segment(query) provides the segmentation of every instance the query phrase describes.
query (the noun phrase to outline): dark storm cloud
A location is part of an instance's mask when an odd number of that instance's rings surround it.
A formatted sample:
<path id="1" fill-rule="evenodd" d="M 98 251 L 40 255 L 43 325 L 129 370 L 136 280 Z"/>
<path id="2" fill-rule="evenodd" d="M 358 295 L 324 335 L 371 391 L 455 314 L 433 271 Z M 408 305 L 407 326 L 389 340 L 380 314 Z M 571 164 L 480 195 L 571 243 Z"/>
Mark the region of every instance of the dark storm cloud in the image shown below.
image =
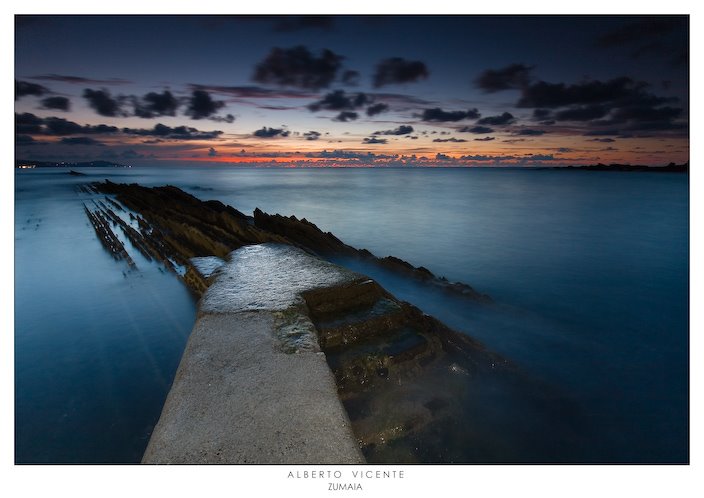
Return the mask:
<path id="1" fill-rule="evenodd" d="M 212 98 L 209 93 L 203 90 L 194 90 L 191 95 L 188 102 L 188 106 L 185 112 L 190 117 L 195 120 L 209 118 L 218 112 L 225 104 L 223 101 L 217 101 Z"/>
<path id="2" fill-rule="evenodd" d="M 170 91 L 166 90 L 161 93 L 153 92 L 149 92 L 141 98 L 133 98 L 134 111 L 134 115 L 143 118 L 152 118 L 166 115 L 171 116 L 175 116 L 180 103 Z"/>
<path id="3" fill-rule="evenodd" d="M 273 138 L 278 136 L 285 137 L 289 136 L 290 132 L 288 130 L 282 129 L 270 128 L 264 127 L 260 129 L 253 132 L 253 135 L 260 138 Z"/>
<path id="4" fill-rule="evenodd" d="M 661 98 L 645 91 L 647 84 L 642 82 L 637 82 L 627 77 L 621 77 L 603 82 L 598 80 L 568 85 L 564 83 L 550 83 L 541 81 L 524 88 L 517 104 L 518 107 L 536 108 L 555 108 L 575 105 L 612 104 L 621 106 L 630 105 L 659 105 L 674 100 L 670 98 Z"/>
<path id="5" fill-rule="evenodd" d="M 464 132 L 476 134 L 486 134 L 491 133 L 494 131 L 492 128 L 483 126 L 474 126 L 472 127 L 466 126 L 459 129 L 458 128 L 458 132 Z"/>
<path id="6" fill-rule="evenodd" d="M 366 114 L 371 117 L 387 111 L 388 111 L 389 107 L 387 104 L 382 103 L 378 103 L 370 106 L 366 109 Z"/>
<path id="7" fill-rule="evenodd" d="M 391 84 L 399 84 L 415 82 L 421 79 L 425 79 L 429 76 L 429 72 L 425 64 L 420 61 L 409 61 L 399 57 L 394 57 L 383 60 L 377 64 L 373 80 L 373 84 L 376 88 Z"/>
<path id="8" fill-rule="evenodd" d="M 15 80 L 15 100 L 17 100 L 24 96 L 41 96 L 51 92 L 49 89 L 41 85 L 29 82 Z"/>
<path id="9" fill-rule="evenodd" d="M 41 100 L 41 109 L 53 110 L 70 111 L 70 101 L 67 97 L 55 96 L 53 97 L 47 97 Z"/>
<path id="10" fill-rule="evenodd" d="M 488 116 L 481 119 L 477 121 L 477 124 L 483 125 L 487 125 L 500 126 L 510 124 L 515 122 L 515 117 L 511 113 L 505 112 L 500 115 L 492 116 Z"/>
<path id="11" fill-rule="evenodd" d="M 415 130 L 412 126 L 406 125 L 402 125 L 394 129 L 378 131 L 374 132 L 373 135 L 406 135 L 411 133 Z"/>
<path id="12" fill-rule="evenodd" d="M 513 89 L 520 89 L 527 86 L 530 83 L 532 67 L 521 64 L 513 64 L 501 69 L 484 71 L 475 81 L 476 86 L 488 93 L 493 93 L 499 91 Z"/>
<path id="13" fill-rule="evenodd" d="M 547 132 L 543 130 L 527 129 L 521 129 L 516 131 L 512 134 L 519 136 L 540 136 L 546 133 L 548 133 Z"/>
<path id="14" fill-rule="evenodd" d="M 364 93 L 354 93 L 348 94 L 343 90 L 336 90 L 327 94 L 320 100 L 309 105 L 308 104 L 308 109 L 314 112 L 321 110 L 331 110 L 335 111 L 342 110 L 354 110 L 371 103 L 372 99 Z"/>
<path id="15" fill-rule="evenodd" d="M 458 139 L 454 137 L 450 137 L 452 138 L 442 139 L 438 138 L 433 140 L 433 142 L 441 143 L 450 142 L 454 142 L 458 143 L 467 142 L 467 140 L 463 139 Z"/>
<path id="16" fill-rule="evenodd" d="M 94 109 L 99 115 L 110 117 L 125 116 L 122 106 L 124 102 L 124 97 L 120 97 L 114 98 L 110 95 L 109 91 L 105 89 L 100 90 L 84 89 L 83 96 L 88 102 L 90 107 Z"/>
<path id="17" fill-rule="evenodd" d="M 303 133 L 303 137 L 304 136 L 306 140 L 312 141 L 317 140 L 320 138 L 321 134 L 320 132 L 314 131 L 310 131 Z"/>
<path id="18" fill-rule="evenodd" d="M 131 81 L 119 78 L 101 79 L 88 78 L 77 76 L 50 74 L 46 74 L 42 75 L 32 76 L 31 79 L 50 81 L 54 81 L 75 84 L 79 84 L 83 85 L 87 84 L 104 85 L 120 85 L 133 83 Z"/>
<path id="19" fill-rule="evenodd" d="M 278 32 L 290 32 L 313 29 L 314 30 L 324 30 L 328 31 L 332 29 L 334 25 L 334 18 L 331 16 L 289 16 L 282 19 L 275 24 L 274 30 Z"/>
<path id="20" fill-rule="evenodd" d="M 364 138 L 362 143 L 365 144 L 385 144 L 389 141 L 386 139 L 381 139 L 374 137 L 367 137 L 369 138 Z"/>
<path id="21" fill-rule="evenodd" d="M 610 109 L 603 105 L 597 105 L 582 106 L 574 107 L 559 111 L 554 114 L 554 119 L 557 121 L 589 121 L 601 118 L 607 115 Z"/>
<path id="22" fill-rule="evenodd" d="M 433 108 L 429 109 L 425 109 L 420 117 L 423 121 L 434 122 L 454 122 L 469 119 L 476 119 L 480 117 L 480 114 L 476 108 L 465 111 L 445 111 L 440 108 Z"/>
<path id="23" fill-rule="evenodd" d="M 481 138 L 475 138 L 474 141 L 491 141 L 495 140 L 495 137 L 485 137 Z"/>
<path id="24" fill-rule="evenodd" d="M 257 65 L 253 76 L 253 80 L 260 83 L 295 87 L 304 89 L 317 90 L 328 87 L 335 79 L 342 65 L 343 57 L 327 49 L 323 50 L 319 56 L 314 55 L 305 46 L 298 46 L 290 49 L 274 48 L 264 60 Z"/>
<path id="25" fill-rule="evenodd" d="M 342 111 L 332 120 L 340 122 L 346 122 L 350 121 L 355 120 L 358 118 L 358 113 L 350 111 Z"/>
<path id="26" fill-rule="evenodd" d="M 60 143 L 66 145 L 83 145 L 100 146 L 104 146 L 105 144 L 98 141 L 92 138 L 88 137 L 69 137 L 61 139 Z"/>
<path id="27" fill-rule="evenodd" d="M 123 132 L 130 135 L 157 137 L 163 138 L 185 140 L 204 140 L 215 139 L 223 133 L 222 131 L 200 131 L 194 128 L 185 126 L 170 127 L 160 123 L 149 129 L 141 129 L 123 128 Z"/>

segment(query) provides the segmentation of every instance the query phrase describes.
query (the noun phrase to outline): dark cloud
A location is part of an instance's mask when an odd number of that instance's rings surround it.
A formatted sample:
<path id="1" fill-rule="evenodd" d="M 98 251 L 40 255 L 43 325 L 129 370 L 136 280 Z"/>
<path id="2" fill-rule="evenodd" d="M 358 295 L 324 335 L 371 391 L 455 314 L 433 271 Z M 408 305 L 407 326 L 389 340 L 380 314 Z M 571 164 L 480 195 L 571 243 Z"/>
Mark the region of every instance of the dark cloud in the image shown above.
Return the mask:
<path id="1" fill-rule="evenodd" d="M 409 61 L 399 57 L 394 57 L 383 60 L 377 64 L 375 73 L 373 77 L 373 84 L 376 88 L 391 84 L 399 84 L 415 82 L 421 79 L 425 79 L 429 76 L 429 72 L 425 64 L 420 61 Z"/>
<path id="2" fill-rule="evenodd" d="M 315 90 L 328 87 L 335 79 L 342 65 L 343 57 L 327 49 L 323 50 L 319 56 L 315 56 L 305 46 L 298 46 L 290 49 L 274 48 L 265 59 L 256 66 L 253 80 L 265 84 L 271 84 Z"/>
<path id="3" fill-rule="evenodd" d="M 454 122 L 469 119 L 476 119 L 480 117 L 480 114 L 476 108 L 465 111 L 445 111 L 440 108 L 433 108 L 429 109 L 425 109 L 420 117 L 423 121 L 434 122 Z"/>
<path id="4" fill-rule="evenodd" d="M 685 65 L 688 61 L 688 20 L 685 16 L 649 17 L 630 22 L 597 38 L 597 46 L 602 48 L 627 47 L 630 51 L 630 56 L 635 59 L 649 55 L 669 59 L 670 63 L 677 65 Z"/>
<path id="5" fill-rule="evenodd" d="M 567 153 L 574 152 L 574 149 L 563 147 L 557 149 L 557 152 L 562 153 Z"/>
<path id="6" fill-rule="evenodd" d="M 662 98 L 646 92 L 645 89 L 648 85 L 642 82 L 637 82 L 627 77 L 619 77 L 605 82 L 594 80 L 583 83 L 569 85 L 562 83 L 550 83 L 541 81 L 524 88 L 517 106 L 531 108 L 554 108 L 578 105 L 611 104 L 615 106 L 638 105 L 658 105 L 674 100 L 669 98 Z"/>
<path id="7" fill-rule="evenodd" d="M 492 128 L 484 126 L 474 126 L 472 127 L 466 126 L 459 129 L 458 128 L 458 132 L 464 132 L 476 134 L 486 134 L 491 133 L 494 131 Z"/>
<path id="8" fill-rule="evenodd" d="M 452 138 L 442 139 L 438 138 L 433 140 L 433 142 L 441 143 L 450 142 L 457 142 L 455 143 L 467 142 L 467 140 L 463 139 L 458 139 L 454 137 L 450 137 Z"/>
<path id="9" fill-rule="evenodd" d="M 381 139 L 374 137 L 367 137 L 369 138 L 364 138 L 362 143 L 365 144 L 385 144 L 389 141 L 386 139 Z"/>
<path id="10" fill-rule="evenodd" d="M 543 120 L 549 118 L 551 115 L 552 111 L 548 109 L 539 109 L 539 108 L 533 110 L 533 118 L 537 120 Z"/>
<path id="11" fill-rule="evenodd" d="M 394 129 L 378 131 L 374 132 L 373 135 L 406 135 L 411 133 L 415 130 L 412 126 L 408 125 L 402 125 Z"/>
<path id="12" fill-rule="evenodd" d="M 175 116 L 180 103 L 170 91 L 166 90 L 161 93 L 153 92 L 149 92 L 140 99 L 134 98 L 133 102 L 135 115 L 142 118 L 152 118 L 166 115 L 171 116 Z"/>
<path id="13" fill-rule="evenodd" d="M 441 153 L 437 153 L 435 157 L 435 160 L 438 161 L 449 161 L 454 160 L 454 158 L 448 155 Z"/>
<path id="14" fill-rule="evenodd" d="M 214 93 L 223 94 L 238 98 L 252 99 L 263 98 L 269 99 L 274 98 L 311 98 L 316 96 L 314 92 L 289 89 L 274 89 L 257 86 L 231 86 L 209 85 L 189 84 L 190 90 L 202 90 Z"/>
<path id="15" fill-rule="evenodd" d="M 559 111 L 554 114 L 554 119 L 557 121 L 589 121 L 601 118 L 608 114 L 610 109 L 603 105 L 597 105 L 582 106 L 574 107 Z"/>
<path id="16" fill-rule="evenodd" d="M 366 109 L 366 114 L 369 116 L 373 116 L 385 112 L 389 109 L 389 105 L 382 103 L 378 103 L 370 106 Z"/>
<path id="17" fill-rule="evenodd" d="M 287 16 L 276 23 L 274 30 L 278 32 L 290 32 L 313 29 L 320 30 L 331 30 L 334 25 L 334 17 L 330 16 L 311 16 Z"/>
<path id="18" fill-rule="evenodd" d="M 60 96 L 54 96 L 52 97 L 47 97 L 41 100 L 41 105 L 42 109 L 54 110 L 69 111 L 70 109 L 70 101 L 68 98 Z"/>
<path id="19" fill-rule="evenodd" d="M 344 110 L 355 110 L 359 108 L 372 103 L 371 97 L 364 93 L 352 93 L 348 94 L 343 90 L 336 90 L 327 94 L 320 100 L 308 105 L 308 109 L 314 112 L 321 110 L 331 110 L 335 111 Z"/>
<path id="20" fill-rule="evenodd" d="M 15 140 L 15 146 L 29 146 L 42 145 L 46 145 L 46 142 L 39 141 L 35 140 L 32 136 L 28 135 L 16 135 Z"/>
<path id="21" fill-rule="evenodd" d="M 205 140 L 214 139 L 220 136 L 224 132 L 220 131 L 200 131 L 194 128 L 185 126 L 170 127 L 160 123 L 149 129 L 140 129 L 122 128 L 124 133 L 132 135 L 158 137 L 168 139 L 191 140 Z"/>
<path id="22" fill-rule="evenodd" d="M 15 113 L 15 132 L 19 134 L 37 134 L 42 133 L 42 126 L 45 120 L 31 113 L 23 113 L 21 114 Z"/>
<path id="23" fill-rule="evenodd" d="M 85 89 L 82 96 L 87 100 L 91 108 L 93 108 L 99 115 L 111 117 L 125 116 L 122 106 L 124 102 L 124 98 L 122 97 L 113 98 L 107 89 L 99 90 Z"/>
<path id="24" fill-rule="evenodd" d="M 618 135 L 620 134 L 619 130 L 615 129 L 606 129 L 602 130 L 592 130 L 588 131 L 583 134 L 585 136 L 601 136 Z"/>
<path id="25" fill-rule="evenodd" d="M 119 131 L 117 127 L 103 124 L 95 125 L 80 125 L 77 123 L 62 118 L 54 117 L 48 117 L 43 120 L 45 134 L 63 136 L 81 134 L 111 134 Z"/>
<path id="26" fill-rule="evenodd" d="M 105 85 L 120 85 L 133 83 L 131 81 L 119 78 L 99 79 L 88 78 L 77 76 L 50 74 L 45 74 L 43 75 L 32 76 L 31 79 L 50 81 L 54 81 L 66 83 L 86 85 L 86 84 Z"/>
<path id="27" fill-rule="evenodd" d="M 188 106 L 185 112 L 187 115 L 196 120 L 200 119 L 209 118 L 218 112 L 218 110 L 224 107 L 225 103 L 221 101 L 217 101 L 212 98 L 209 93 L 203 90 L 194 90 L 189 99 Z"/>
<path id="28" fill-rule="evenodd" d="M 29 82 L 15 80 L 15 100 L 16 100 L 24 96 L 41 96 L 51 92 L 49 89 L 41 85 Z"/>
<path id="29" fill-rule="evenodd" d="M 100 146 L 104 146 L 105 144 L 98 141 L 90 137 L 66 137 L 61 139 L 60 143 L 66 145 L 83 145 Z"/>
<path id="30" fill-rule="evenodd" d="M 350 121 L 355 120 L 358 118 L 358 113 L 350 111 L 342 111 L 332 120 L 340 122 L 346 122 Z"/>
<path id="31" fill-rule="evenodd" d="M 312 141 L 317 140 L 320 138 L 321 134 L 320 132 L 314 131 L 309 131 L 303 134 L 306 140 Z"/>
<path id="32" fill-rule="evenodd" d="M 224 116 L 215 116 L 208 118 L 211 121 L 225 123 L 232 123 L 236 120 L 235 119 L 234 115 L 230 114 L 228 114 Z"/>
<path id="33" fill-rule="evenodd" d="M 491 141 L 495 140 L 495 137 L 485 137 L 481 138 L 475 138 L 474 141 Z"/>
<path id="34" fill-rule="evenodd" d="M 278 136 L 285 137 L 289 136 L 290 132 L 282 128 L 280 129 L 264 127 L 254 132 L 253 131 L 253 135 L 260 138 L 273 138 Z"/>
<path id="35" fill-rule="evenodd" d="M 210 147 L 208 151 L 208 155 L 209 157 L 213 157 L 217 156 L 217 151 L 212 147 Z"/>
<path id="36" fill-rule="evenodd" d="M 532 67 L 521 64 L 513 64 L 504 68 L 495 70 L 485 70 L 475 81 L 475 85 L 488 93 L 512 89 L 520 89 L 525 87 L 530 83 Z"/>
<path id="37" fill-rule="evenodd" d="M 345 70 L 342 74 L 341 81 L 344 85 L 355 86 L 359 84 L 360 73 L 355 70 Z"/>
<path id="38" fill-rule="evenodd" d="M 609 138 L 593 138 L 595 139 L 590 139 L 589 141 L 605 143 L 611 143 L 616 141 L 615 139 Z"/>
<path id="39" fill-rule="evenodd" d="M 510 112 L 505 112 L 500 115 L 494 116 L 488 116 L 481 119 L 477 121 L 477 124 L 483 125 L 487 125 L 500 126 L 510 124 L 515 122 L 515 118 Z"/>
<path id="40" fill-rule="evenodd" d="M 514 132 L 514 135 L 521 136 L 540 136 L 546 133 L 548 133 L 547 132 L 543 130 L 527 129 L 521 129 Z"/>

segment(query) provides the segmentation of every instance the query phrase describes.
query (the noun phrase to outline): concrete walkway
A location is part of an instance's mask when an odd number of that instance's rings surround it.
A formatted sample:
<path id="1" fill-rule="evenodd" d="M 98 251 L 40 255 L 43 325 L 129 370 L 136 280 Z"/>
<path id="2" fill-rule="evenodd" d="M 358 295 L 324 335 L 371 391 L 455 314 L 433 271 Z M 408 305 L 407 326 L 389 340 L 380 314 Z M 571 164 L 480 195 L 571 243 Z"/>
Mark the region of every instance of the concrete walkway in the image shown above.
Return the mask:
<path id="1" fill-rule="evenodd" d="M 244 247 L 232 253 L 230 260 L 217 274 L 215 282 L 201 299 L 200 313 L 190 337 L 160 418 L 143 457 L 143 463 L 171 463 L 340 464 L 364 462 L 345 411 L 338 397 L 335 382 L 324 356 L 310 336 L 314 332 L 299 293 L 308 290 L 335 286 L 359 279 L 358 275 L 312 257 L 291 246 L 266 245 Z M 297 340 L 286 345 L 281 330 Z M 305 345 L 292 352 L 291 344 Z"/>

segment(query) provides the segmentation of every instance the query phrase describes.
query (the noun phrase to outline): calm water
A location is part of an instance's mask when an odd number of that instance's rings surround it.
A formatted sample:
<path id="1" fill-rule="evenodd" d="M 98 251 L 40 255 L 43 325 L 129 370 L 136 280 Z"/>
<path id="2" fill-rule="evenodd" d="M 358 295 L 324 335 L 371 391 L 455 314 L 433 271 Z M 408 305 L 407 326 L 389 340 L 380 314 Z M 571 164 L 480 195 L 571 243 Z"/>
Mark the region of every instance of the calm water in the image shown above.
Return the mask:
<path id="1" fill-rule="evenodd" d="M 550 411 L 533 410 L 515 393 L 498 393 L 489 385 L 476 395 L 477 405 L 466 425 L 487 447 L 485 453 L 467 456 L 480 460 L 540 461 L 542 455 L 565 461 L 686 461 L 688 457 L 688 176 L 672 174 L 463 169 L 346 169 L 309 170 L 200 168 L 87 169 L 88 177 L 71 177 L 63 171 L 20 171 L 16 172 L 16 459 L 20 462 L 138 462 L 158 416 L 195 316 L 195 301 L 175 278 L 134 255 L 140 271 L 130 272 L 102 249 L 83 212 L 75 184 L 106 178 L 152 185 L 174 184 L 202 199 L 218 199 L 250 214 L 254 208 L 304 217 L 353 246 L 366 248 L 379 256 L 394 255 L 453 280 L 463 281 L 494 297 L 495 305 L 482 308 L 432 292 L 404 279 L 346 261 L 339 261 L 378 279 L 388 290 L 506 355 L 560 399 Z M 527 434 L 529 427 L 553 427 L 549 434 Z M 582 436 L 574 444 L 569 434 Z"/>

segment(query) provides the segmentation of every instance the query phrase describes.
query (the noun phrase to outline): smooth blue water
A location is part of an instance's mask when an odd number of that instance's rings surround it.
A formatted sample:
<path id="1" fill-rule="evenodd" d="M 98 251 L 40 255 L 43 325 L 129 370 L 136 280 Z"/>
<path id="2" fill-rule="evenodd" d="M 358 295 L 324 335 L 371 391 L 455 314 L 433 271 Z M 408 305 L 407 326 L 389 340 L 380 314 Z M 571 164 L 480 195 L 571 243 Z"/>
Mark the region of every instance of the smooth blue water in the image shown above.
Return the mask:
<path id="1" fill-rule="evenodd" d="M 577 412 L 549 416 L 576 419 L 589 444 L 564 460 L 580 457 L 583 461 L 686 461 L 688 457 L 688 176 L 676 174 L 535 170 L 443 169 L 237 169 L 229 167 L 86 170 L 90 177 L 73 177 L 54 171 L 18 171 L 16 175 L 16 305 L 17 461 L 125 461 L 138 454 L 139 442 L 155 422 L 193 318 L 195 304 L 175 278 L 150 267 L 136 275 L 128 274 L 103 251 L 83 214 L 72 184 L 103 178 L 152 185 L 174 184 L 202 199 L 218 199 L 250 214 L 254 208 L 304 217 L 353 246 L 367 248 L 379 256 L 391 254 L 451 279 L 463 281 L 494 297 L 495 306 L 474 306 L 349 260 L 342 262 L 379 280 L 389 290 L 515 361 L 528 374 L 546 382 L 574 405 Z M 515 413 L 505 423 L 520 424 L 521 414 Z"/>

